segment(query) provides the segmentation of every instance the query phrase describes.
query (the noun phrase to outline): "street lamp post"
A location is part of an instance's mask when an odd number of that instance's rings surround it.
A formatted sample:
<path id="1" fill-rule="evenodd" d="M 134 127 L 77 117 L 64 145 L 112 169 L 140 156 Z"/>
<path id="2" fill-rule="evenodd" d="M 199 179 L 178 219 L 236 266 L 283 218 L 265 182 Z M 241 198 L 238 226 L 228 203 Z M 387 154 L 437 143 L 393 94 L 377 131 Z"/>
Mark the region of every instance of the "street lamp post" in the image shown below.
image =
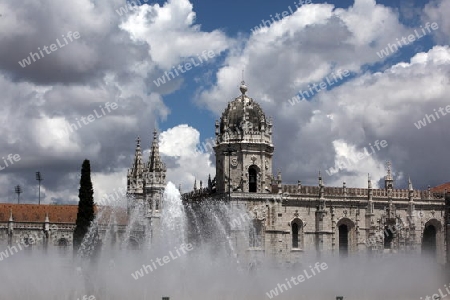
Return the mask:
<path id="1" fill-rule="evenodd" d="M 22 193 L 22 189 L 21 189 L 20 185 L 17 185 L 15 188 L 15 193 L 19 194 L 18 195 L 18 204 L 20 204 L 20 194 Z"/>
<path id="2" fill-rule="evenodd" d="M 36 172 L 36 179 L 39 183 L 39 197 L 38 195 L 39 199 L 38 197 L 39 201 L 38 199 L 39 202 L 38 202 L 40 206 L 40 188 L 41 182 L 43 179 L 41 176 L 40 172 L 38 172 L 40 171 Z"/>

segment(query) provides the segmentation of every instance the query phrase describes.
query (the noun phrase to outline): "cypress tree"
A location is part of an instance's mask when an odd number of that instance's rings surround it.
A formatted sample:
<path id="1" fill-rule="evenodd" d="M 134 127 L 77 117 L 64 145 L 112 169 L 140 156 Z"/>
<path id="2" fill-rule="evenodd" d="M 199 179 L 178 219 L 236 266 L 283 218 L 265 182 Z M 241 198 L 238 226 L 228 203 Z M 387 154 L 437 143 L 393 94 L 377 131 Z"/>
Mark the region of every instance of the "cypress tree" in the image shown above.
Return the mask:
<path id="1" fill-rule="evenodd" d="M 91 180 L 90 169 L 90 164 L 89 160 L 85 159 L 82 165 L 80 182 L 78 210 L 76 222 L 76 227 L 74 232 L 73 237 L 74 254 L 77 253 L 85 236 L 88 231 L 91 224 L 94 219 L 94 209 L 93 188 Z"/>

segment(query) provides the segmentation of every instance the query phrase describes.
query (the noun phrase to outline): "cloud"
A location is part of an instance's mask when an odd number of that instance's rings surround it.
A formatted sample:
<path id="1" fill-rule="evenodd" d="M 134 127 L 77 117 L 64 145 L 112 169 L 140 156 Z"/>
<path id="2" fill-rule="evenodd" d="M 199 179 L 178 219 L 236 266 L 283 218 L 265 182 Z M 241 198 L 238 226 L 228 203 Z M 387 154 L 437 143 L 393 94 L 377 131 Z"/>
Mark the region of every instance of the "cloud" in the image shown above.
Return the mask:
<path id="1" fill-rule="evenodd" d="M 121 18 L 115 10 L 126 3 L 120 0 L 105 1 L 76 0 L 63 5 L 53 0 L 25 1 L 18 4 L 8 0 L 0 4 L 1 15 L 0 20 L 0 88 L 2 92 L 2 103 L 0 113 L 3 131 L 0 140 L 3 155 L 18 153 L 23 159 L 13 167 L 2 171 L 0 176 L 27 186 L 34 186 L 34 172 L 38 170 L 44 175 L 45 201 L 76 201 L 78 192 L 78 179 L 82 161 L 88 158 L 91 162 L 93 177 L 99 182 L 95 184 L 100 193 L 107 193 L 112 187 L 124 184 L 119 178 L 132 163 L 136 135 L 151 136 L 152 125 L 167 118 L 170 113 L 161 93 L 172 93 L 181 87 L 176 84 L 158 91 L 152 82 L 167 66 L 180 62 L 205 50 L 213 50 L 219 53 L 225 51 L 233 41 L 219 30 L 208 32 L 201 31 L 199 24 L 195 24 L 195 13 L 191 4 L 184 0 L 172 0 L 162 6 L 158 4 L 144 5 Z M 23 68 L 17 63 L 32 53 L 65 37 L 68 31 L 79 31 L 80 38 Z M 68 127 L 104 107 L 106 102 L 116 102 L 119 108 L 91 122 L 78 127 L 76 131 L 68 132 Z M 35 189 L 24 189 L 23 199 L 35 199 Z M 184 175 L 174 179 L 184 183 L 190 181 L 193 175 Z M 0 196 L 6 197 L 11 192 L 3 188 Z"/>
<path id="2" fill-rule="evenodd" d="M 180 183 L 182 187 L 182 192 L 186 192 L 192 189 L 195 179 L 197 179 L 197 184 L 199 188 L 199 181 L 203 180 L 203 187 L 207 187 L 207 177 L 209 173 L 214 178 L 215 170 L 213 163 L 210 159 L 210 153 L 201 151 L 199 151 L 200 138 L 200 133 L 196 129 L 185 124 L 181 124 L 162 132 L 160 136 L 160 151 L 162 155 L 173 157 L 176 161 L 178 165 L 167 169 L 167 178 L 177 186 L 177 188 Z"/>
<path id="3" fill-rule="evenodd" d="M 215 30 L 211 32 L 202 32 L 199 24 L 194 24 L 196 15 L 191 4 L 188 0 L 170 0 L 162 6 L 156 4 L 152 6 L 148 5 L 141 6 L 138 13 L 130 16 L 125 22 L 120 25 L 120 28 L 128 32 L 135 43 L 146 43 L 149 47 L 149 54 L 158 67 L 164 70 L 170 70 L 172 66 L 176 65 L 184 59 L 191 57 L 195 57 L 205 50 L 211 50 L 218 54 L 228 48 L 230 43 L 232 43 L 232 39 L 227 38 L 225 34 L 219 30 Z"/>
<path id="4" fill-rule="evenodd" d="M 439 29 L 432 33 L 436 34 L 436 41 L 442 45 L 447 45 L 450 37 L 450 21 L 448 17 L 450 13 L 450 2 L 443 0 L 433 0 L 426 4 L 423 13 L 423 22 L 435 22 L 439 25 Z"/>

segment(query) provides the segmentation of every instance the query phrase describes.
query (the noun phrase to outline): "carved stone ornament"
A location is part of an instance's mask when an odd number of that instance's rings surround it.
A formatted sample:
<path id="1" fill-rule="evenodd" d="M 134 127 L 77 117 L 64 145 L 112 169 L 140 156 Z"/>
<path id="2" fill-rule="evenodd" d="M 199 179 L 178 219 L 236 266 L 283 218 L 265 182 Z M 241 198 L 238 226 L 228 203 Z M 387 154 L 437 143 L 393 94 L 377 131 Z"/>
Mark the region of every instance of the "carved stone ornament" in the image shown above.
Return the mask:
<path id="1" fill-rule="evenodd" d="M 237 158 L 232 158 L 231 161 L 231 166 L 236 167 L 238 165 L 238 161 Z"/>
<path id="2" fill-rule="evenodd" d="M 258 205 L 260 206 L 255 206 L 252 211 L 253 211 L 254 217 L 256 219 L 261 221 L 266 219 L 266 207 L 263 205 Z"/>

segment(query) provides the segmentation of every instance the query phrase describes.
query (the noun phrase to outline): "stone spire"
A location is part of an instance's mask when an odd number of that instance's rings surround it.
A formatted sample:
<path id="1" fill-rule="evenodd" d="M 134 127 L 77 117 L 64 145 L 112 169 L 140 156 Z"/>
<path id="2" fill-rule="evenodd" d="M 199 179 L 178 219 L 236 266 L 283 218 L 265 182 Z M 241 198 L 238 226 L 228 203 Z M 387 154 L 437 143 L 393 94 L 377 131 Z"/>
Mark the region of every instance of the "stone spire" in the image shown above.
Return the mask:
<path id="1" fill-rule="evenodd" d="M 142 175 L 143 169 L 142 155 L 140 141 L 140 137 L 138 136 L 136 141 L 136 145 L 135 156 L 133 166 L 133 175 L 135 176 Z"/>
<path id="2" fill-rule="evenodd" d="M 143 186 L 142 182 L 144 165 L 142 159 L 142 154 L 140 142 L 140 138 L 138 135 L 136 142 L 136 146 L 135 155 L 131 169 L 128 170 L 127 181 L 127 193 L 142 193 Z"/>
<path id="3" fill-rule="evenodd" d="M 414 193 L 414 191 L 412 183 L 410 178 L 408 178 L 408 189 L 409 201 L 413 201 Z"/>
<path id="4" fill-rule="evenodd" d="M 47 211 L 45 218 L 44 225 L 44 232 L 45 230 L 47 237 L 48 235 L 48 233 L 50 229 L 50 225 L 49 222 L 50 224 L 48 213 Z"/>
<path id="5" fill-rule="evenodd" d="M 374 209 L 373 198 L 373 192 L 371 178 L 369 172 L 368 175 L 368 204 L 366 214 L 370 214 L 369 215 L 373 214 Z"/>
<path id="6" fill-rule="evenodd" d="M 165 164 L 162 161 L 160 156 L 159 149 L 158 135 L 156 129 L 153 132 L 153 139 L 149 160 L 149 166 L 148 171 L 151 172 L 165 172 L 166 170 Z"/>
<path id="7" fill-rule="evenodd" d="M 368 200 L 371 201 L 373 200 L 373 192 L 371 178 L 369 172 L 368 175 Z"/>
<path id="8" fill-rule="evenodd" d="M 415 209 L 414 200 L 414 192 L 412 184 L 410 177 L 408 179 L 408 196 L 409 200 L 408 213 L 408 217 L 410 221 L 410 225 L 414 223 L 414 221 L 413 217 Z"/>
<path id="9" fill-rule="evenodd" d="M 318 176 L 319 184 L 319 199 L 323 199 L 324 195 L 324 186 L 320 170 L 319 171 L 319 178 Z"/>
<path id="10" fill-rule="evenodd" d="M 13 230 L 14 232 L 14 221 L 12 211 L 12 209 L 10 209 L 10 215 L 8 223 L 8 227 L 9 245 L 11 245 Z"/>
<path id="11" fill-rule="evenodd" d="M 389 160 L 387 163 L 387 175 L 385 177 L 385 189 L 388 190 L 392 191 L 393 187 L 393 180 L 394 182 L 391 172 L 391 163 Z"/>
<path id="12" fill-rule="evenodd" d="M 153 130 L 153 139 L 149 156 L 149 160 L 145 166 L 144 171 L 144 186 L 145 210 L 149 212 L 148 217 L 153 218 L 152 220 L 156 222 L 155 219 L 160 217 L 160 210 L 163 204 L 163 194 L 166 183 L 166 167 L 161 158 L 159 148 L 158 134 L 156 129 Z"/>

